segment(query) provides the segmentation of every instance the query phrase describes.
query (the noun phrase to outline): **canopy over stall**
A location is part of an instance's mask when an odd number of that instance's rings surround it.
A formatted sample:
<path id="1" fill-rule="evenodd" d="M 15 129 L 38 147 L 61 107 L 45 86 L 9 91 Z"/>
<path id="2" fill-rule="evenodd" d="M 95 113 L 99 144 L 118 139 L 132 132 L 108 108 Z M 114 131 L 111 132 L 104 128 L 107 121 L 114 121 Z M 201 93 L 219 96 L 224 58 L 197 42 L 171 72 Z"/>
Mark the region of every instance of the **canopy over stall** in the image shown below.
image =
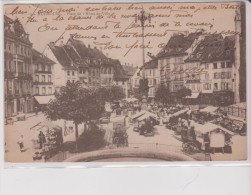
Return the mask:
<path id="1" fill-rule="evenodd" d="M 182 110 L 181 110 L 171 115 L 172 116 L 178 116 L 188 111 L 190 109 L 187 108 Z"/>
<path id="2" fill-rule="evenodd" d="M 146 113 L 142 115 L 138 118 L 135 120 L 140 121 L 147 119 L 148 118 L 152 118 L 158 121 L 159 121 L 158 116 L 152 113 L 148 112 L 146 112 Z"/>
<path id="3" fill-rule="evenodd" d="M 131 119 L 135 119 L 145 114 L 147 111 L 141 111 L 131 116 Z"/>
<path id="4" fill-rule="evenodd" d="M 140 101 L 136 98 L 124 98 L 126 99 L 122 99 L 128 102 L 133 102 Z"/>
<path id="5" fill-rule="evenodd" d="M 229 135 L 234 135 L 234 133 L 221 126 L 208 122 L 209 123 L 207 123 L 203 125 L 196 123 L 192 123 L 192 124 L 194 127 L 196 132 L 203 134 L 205 134 L 209 132 L 215 131 L 215 130 L 219 129 L 225 132 L 226 133 L 231 134 Z"/>
<path id="6" fill-rule="evenodd" d="M 34 126 L 29 129 L 32 130 L 40 131 L 44 132 L 52 129 L 56 131 L 62 131 L 62 128 L 59 126 L 51 122 L 51 121 L 46 120 L 42 122 L 40 122 Z"/>
<path id="7" fill-rule="evenodd" d="M 206 107 L 205 108 L 200 110 L 200 112 L 214 113 L 215 112 L 218 110 L 218 107 L 210 106 Z"/>

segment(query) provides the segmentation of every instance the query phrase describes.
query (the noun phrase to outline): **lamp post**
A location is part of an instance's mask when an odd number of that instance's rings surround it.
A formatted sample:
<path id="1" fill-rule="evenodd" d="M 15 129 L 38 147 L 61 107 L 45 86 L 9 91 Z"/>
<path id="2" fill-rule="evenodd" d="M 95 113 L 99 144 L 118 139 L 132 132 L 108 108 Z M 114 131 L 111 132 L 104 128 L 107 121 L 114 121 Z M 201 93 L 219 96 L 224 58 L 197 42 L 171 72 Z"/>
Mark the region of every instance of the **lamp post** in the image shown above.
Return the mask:
<path id="1" fill-rule="evenodd" d="M 140 21 L 142 30 L 142 50 L 143 66 L 142 64 L 143 73 L 142 77 L 145 78 L 145 71 L 144 67 L 145 61 L 145 51 L 144 36 L 144 29 L 145 31 L 144 27 L 145 29 L 144 25 L 147 19 L 148 20 L 150 24 L 151 22 L 151 18 L 150 13 L 148 14 L 146 14 L 143 8 L 143 5 L 142 7 L 142 11 L 141 9 L 140 14 L 138 14 L 135 18 L 135 22 L 136 24 L 138 20 Z"/>

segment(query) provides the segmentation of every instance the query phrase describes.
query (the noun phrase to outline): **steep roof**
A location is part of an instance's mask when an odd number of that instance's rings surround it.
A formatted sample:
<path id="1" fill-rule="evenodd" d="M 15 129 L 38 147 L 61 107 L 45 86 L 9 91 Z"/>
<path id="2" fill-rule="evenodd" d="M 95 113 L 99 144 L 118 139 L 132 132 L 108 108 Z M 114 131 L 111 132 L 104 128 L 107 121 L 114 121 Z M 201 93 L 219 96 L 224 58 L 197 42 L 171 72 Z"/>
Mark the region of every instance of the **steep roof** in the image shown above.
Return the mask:
<path id="1" fill-rule="evenodd" d="M 184 55 L 188 53 L 185 52 L 191 47 L 195 40 L 196 39 L 200 36 L 201 33 L 190 33 L 190 34 L 186 36 L 183 34 L 178 34 L 174 35 L 171 37 L 166 45 L 157 55 L 158 58 L 172 56 Z"/>
<path id="2" fill-rule="evenodd" d="M 102 67 L 100 66 L 106 67 L 110 66 L 114 67 L 115 72 L 114 76 L 115 80 L 124 79 L 128 78 L 128 77 L 125 72 L 120 63 L 119 60 L 115 60 L 110 58 L 107 58 L 101 51 L 96 48 L 94 48 L 86 47 L 84 43 L 82 41 L 73 39 L 74 38 L 70 38 L 67 42 L 67 44 L 61 44 L 60 46 L 56 46 L 54 43 L 50 43 L 49 46 L 60 64 L 66 68 L 72 68 L 83 67 L 87 68 L 92 67 Z"/>
<path id="3" fill-rule="evenodd" d="M 34 49 L 32 49 L 32 59 L 35 64 L 37 63 L 46 64 L 55 64 L 55 62 L 50 59 L 49 58 L 45 56 L 41 53 Z"/>
<path id="4" fill-rule="evenodd" d="M 137 67 L 135 67 L 128 65 L 122 65 L 122 67 L 127 75 L 129 76 L 133 76 L 137 69 Z"/>
<path id="5" fill-rule="evenodd" d="M 188 62 L 193 62 L 197 61 L 204 62 L 218 61 L 225 60 L 234 60 L 234 52 L 235 38 L 232 36 L 227 37 L 223 38 L 223 36 L 219 34 L 211 34 L 213 35 L 206 36 L 198 45 L 192 53 L 185 61 Z"/>
<path id="6" fill-rule="evenodd" d="M 49 45 L 49 46 L 54 55 L 60 64 L 65 68 L 74 68 L 74 66 L 73 62 L 67 53 L 64 47 L 65 46 L 57 46 L 50 44 Z"/>
<path id="7" fill-rule="evenodd" d="M 126 73 L 121 64 L 119 60 L 115 59 L 117 60 L 111 59 L 112 61 L 113 66 L 114 64 L 114 80 L 125 80 L 129 79 L 129 77 Z"/>
<path id="8" fill-rule="evenodd" d="M 5 35 L 14 36 L 16 38 L 29 44 L 32 45 L 32 44 L 29 39 L 29 34 L 25 32 L 25 30 L 19 19 L 16 19 L 14 20 L 5 15 L 4 16 L 4 31 Z"/>
<path id="9" fill-rule="evenodd" d="M 146 68 L 144 69 L 154 69 L 158 68 L 158 60 L 157 59 L 153 59 L 151 60 L 147 62 L 146 62 L 144 67 Z"/>

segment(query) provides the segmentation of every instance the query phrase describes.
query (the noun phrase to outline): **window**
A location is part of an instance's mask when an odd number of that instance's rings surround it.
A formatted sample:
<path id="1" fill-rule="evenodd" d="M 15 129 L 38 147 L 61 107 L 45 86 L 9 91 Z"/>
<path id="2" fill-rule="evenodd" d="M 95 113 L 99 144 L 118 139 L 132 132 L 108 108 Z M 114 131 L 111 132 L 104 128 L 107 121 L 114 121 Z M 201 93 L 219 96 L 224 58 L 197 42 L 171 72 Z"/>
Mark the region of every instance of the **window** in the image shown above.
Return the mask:
<path id="1" fill-rule="evenodd" d="M 226 76 L 225 72 L 222 72 L 221 75 L 221 79 L 225 79 L 226 77 Z"/>
<path id="2" fill-rule="evenodd" d="M 69 81 L 71 80 L 67 80 L 67 83 L 71 82 Z"/>
<path id="3" fill-rule="evenodd" d="M 152 86 L 152 79 L 147 80 L 149 81 L 149 86 Z"/>
<path id="4" fill-rule="evenodd" d="M 51 72 L 51 65 L 46 66 L 48 67 L 48 71 Z"/>
<path id="5" fill-rule="evenodd" d="M 209 74 L 207 72 L 205 75 L 205 79 L 209 80 L 207 79 L 209 79 Z"/>
<path id="6" fill-rule="evenodd" d="M 75 80 L 72 80 L 72 83 L 75 83 Z"/>
<path id="7" fill-rule="evenodd" d="M 49 92 L 47 93 L 52 94 L 52 87 L 49 87 Z"/>
<path id="8" fill-rule="evenodd" d="M 155 76 L 155 70 L 153 70 L 153 76 Z"/>
<path id="9" fill-rule="evenodd" d="M 226 62 L 226 67 L 228 68 L 232 68 L 232 63 L 230 62 Z"/>
<path id="10" fill-rule="evenodd" d="M 214 69 L 217 69 L 217 63 L 213 63 Z"/>
<path id="11" fill-rule="evenodd" d="M 225 68 L 225 62 L 221 62 L 221 68 Z"/>
<path id="12" fill-rule="evenodd" d="M 205 85 L 204 83 L 204 90 L 211 90 L 211 84 L 210 83 L 206 83 Z"/>
<path id="13" fill-rule="evenodd" d="M 200 91 L 200 84 L 197 84 L 197 90 Z"/>
<path id="14" fill-rule="evenodd" d="M 214 90 L 218 90 L 218 83 L 214 83 Z"/>
<path id="15" fill-rule="evenodd" d="M 51 75 L 48 75 L 48 82 L 51 82 Z"/>
<path id="16" fill-rule="evenodd" d="M 226 78 L 230 79 L 231 77 L 231 72 L 227 72 L 227 74 Z"/>
<path id="17" fill-rule="evenodd" d="M 67 75 L 70 76 L 70 71 L 67 71 Z"/>
<path id="18" fill-rule="evenodd" d="M 42 65 L 42 71 L 45 71 L 45 65 Z"/>
<path id="19" fill-rule="evenodd" d="M 35 93 L 38 94 L 39 94 L 39 88 L 37 86 L 35 89 Z"/>
<path id="20" fill-rule="evenodd" d="M 39 82 L 39 76 L 37 74 L 35 77 L 35 81 L 38 82 Z"/>
<path id="21" fill-rule="evenodd" d="M 46 93 L 46 88 L 44 87 L 42 87 L 42 95 L 45 95 Z"/>
<path id="22" fill-rule="evenodd" d="M 75 71 L 72 71 L 72 76 L 76 75 L 75 74 Z"/>
<path id="23" fill-rule="evenodd" d="M 215 79 L 219 79 L 220 77 L 220 73 L 214 73 L 214 77 Z"/>
<path id="24" fill-rule="evenodd" d="M 205 69 L 209 69 L 209 64 L 205 64 Z"/>
<path id="25" fill-rule="evenodd" d="M 42 75 L 42 82 L 45 82 L 45 75 Z"/>

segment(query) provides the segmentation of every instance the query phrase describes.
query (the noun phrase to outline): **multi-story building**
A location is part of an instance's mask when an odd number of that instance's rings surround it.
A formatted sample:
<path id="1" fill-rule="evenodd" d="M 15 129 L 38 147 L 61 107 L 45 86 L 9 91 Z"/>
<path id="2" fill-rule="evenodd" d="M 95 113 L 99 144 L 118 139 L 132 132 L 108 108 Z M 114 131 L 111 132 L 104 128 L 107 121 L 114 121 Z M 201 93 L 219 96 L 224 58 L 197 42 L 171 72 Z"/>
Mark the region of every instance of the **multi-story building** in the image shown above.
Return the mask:
<path id="1" fill-rule="evenodd" d="M 134 65 L 124 64 L 126 65 L 122 65 L 123 68 L 128 79 L 127 81 L 127 85 L 128 97 L 130 97 L 133 93 L 133 77 L 136 71 L 137 71 L 137 67 L 132 66 Z"/>
<path id="2" fill-rule="evenodd" d="M 33 70 L 33 91 L 34 97 L 36 101 L 34 101 L 35 107 L 39 107 L 41 105 L 46 104 L 49 102 L 53 95 L 55 91 L 54 90 L 54 66 L 55 62 L 54 62 L 47 57 L 45 56 L 41 53 L 34 49 L 32 50 Z"/>
<path id="3" fill-rule="evenodd" d="M 64 45 L 62 42 L 58 45 L 54 43 L 50 43 L 45 51 L 46 56 L 56 62 L 54 66 L 55 74 L 55 84 L 56 90 L 63 86 L 68 82 L 72 82 L 81 81 L 83 85 L 90 87 L 105 86 L 114 84 L 115 81 L 120 81 L 120 77 L 123 80 L 124 71 L 119 61 L 106 57 L 100 50 L 95 47 L 91 49 L 90 45 L 86 46 L 82 41 L 74 39 L 73 39 L 72 35 Z"/>
<path id="4" fill-rule="evenodd" d="M 183 34 L 174 34 L 169 40 L 165 47 L 157 54 L 158 62 L 158 68 L 160 72 L 160 82 L 168 86 L 169 87 L 171 92 L 175 92 L 183 87 L 184 85 L 185 72 L 184 61 L 190 53 L 192 53 L 196 46 L 200 40 L 199 39 L 201 34 L 200 32 L 198 33 L 191 33 L 187 35 Z"/>
<path id="5" fill-rule="evenodd" d="M 145 63 L 144 67 L 144 71 L 145 77 L 148 81 L 149 90 L 148 92 L 148 96 L 149 98 L 153 98 L 155 97 L 155 93 L 160 83 L 160 78 L 158 68 L 158 61 L 157 59 L 153 59 L 146 63 Z"/>
<path id="6" fill-rule="evenodd" d="M 24 28 L 18 19 L 13 20 L 5 15 L 4 18 L 4 65 L 5 75 L 4 79 L 5 99 L 5 117 L 10 117 L 18 114 L 19 113 L 25 113 L 33 111 L 33 106 L 32 87 L 33 83 L 32 78 L 33 71 L 32 66 L 32 44 L 29 39 L 29 34 L 25 32 Z"/>
<path id="7" fill-rule="evenodd" d="M 237 89 L 235 85 L 237 83 L 235 82 L 236 72 L 234 66 L 235 39 L 235 37 L 233 36 L 223 38 L 223 36 L 219 34 L 214 34 L 205 37 L 198 45 L 194 51 L 185 61 L 187 67 L 189 67 L 186 81 L 185 86 L 193 91 L 195 90 L 200 93 L 199 104 L 210 104 L 219 105 L 230 104 L 234 102 L 234 94 Z"/>

